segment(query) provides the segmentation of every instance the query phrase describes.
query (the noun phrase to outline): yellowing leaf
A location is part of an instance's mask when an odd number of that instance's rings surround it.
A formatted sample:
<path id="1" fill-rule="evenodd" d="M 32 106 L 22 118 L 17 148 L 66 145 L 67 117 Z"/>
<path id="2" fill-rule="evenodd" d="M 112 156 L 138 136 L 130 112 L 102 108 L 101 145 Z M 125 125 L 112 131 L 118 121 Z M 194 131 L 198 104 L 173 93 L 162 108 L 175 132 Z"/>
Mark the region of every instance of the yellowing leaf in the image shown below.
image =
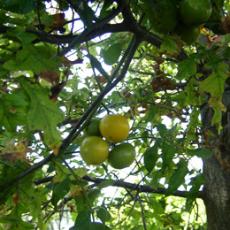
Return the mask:
<path id="1" fill-rule="evenodd" d="M 54 155 L 57 156 L 58 156 L 59 152 L 59 149 L 60 145 L 53 145 L 55 146 L 51 146 L 51 148 L 53 152 Z"/>

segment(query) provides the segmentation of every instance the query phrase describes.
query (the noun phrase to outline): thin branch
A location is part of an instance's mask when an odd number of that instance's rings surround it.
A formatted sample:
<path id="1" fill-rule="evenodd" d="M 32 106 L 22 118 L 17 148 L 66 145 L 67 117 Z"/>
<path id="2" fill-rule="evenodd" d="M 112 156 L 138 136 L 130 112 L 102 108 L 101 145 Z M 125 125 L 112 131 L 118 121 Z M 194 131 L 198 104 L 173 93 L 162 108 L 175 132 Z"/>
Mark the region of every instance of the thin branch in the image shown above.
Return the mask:
<path id="1" fill-rule="evenodd" d="M 174 195 L 173 196 L 183 197 L 186 198 L 192 196 L 190 195 L 194 195 L 190 193 L 192 192 L 186 191 L 182 191 L 178 190 L 174 192 L 170 193 L 168 193 L 167 189 L 161 188 L 159 188 L 155 189 L 150 186 L 146 185 L 140 185 L 128 182 L 122 181 L 124 180 L 119 180 L 113 181 L 105 179 L 97 178 L 93 178 L 88 176 L 84 176 L 83 179 L 87 181 L 92 182 L 98 185 L 102 183 L 109 182 L 107 183 L 111 182 L 110 185 L 112 186 L 124 188 L 129 189 L 133 191 L 139 191 L 139 193 L 153 193 L 160 194 L 168 196 Z M 203 199 L 204 197 L 204 196 L 203 192 L 198 192 L 200 193 L 194 194 L 195 197 Z"/>
<path id="2" fill-rule="evenodd" d="M 169 193 L 167 189 L 163 188 L 158 188 L 154 189 L 154 188 L 148 185 L 143 185 L 127 182 L 123 180 L 113 180 L 98 178 L 94 178 L 86 175 L 82 177 L 83 180 L 94 183 L 96 185 L 105 184 L 108 186 L 118 187 L 131 190 L 133 191 L 137 191 L 138 193 L 142 193 L 159 194 L 167 196 L 174 196 L 186 198 L 189 197 L 194 196 L 198 198 L 204 199 L 204 193 L 203 191 L 197 192 L 199 193 L 193 194 L 188 191 L 184 191 L 178 190 L 174 192 L 170 193 Z M 41 184 L 50 182 L 52 180 L 53 176 L 48 177 L 44 178 L 34 181 L 35 185 L 39 185 Z"/>
<path id="3" fill-rule="evenodd" d="M 143 212 L 145 212 L 143 204 L 141 199 L 138 194 L 138 201 L 140 205 L 141 211 L 142 221 L 144 230 L 147 230 L 147 226 L 146 222 L 145 213 Z"/>
<path id="4" fill-rule="evenodd" d="M 90 28 L 85 30 L 81 33 L 77 35 L 70 34 L 66 35 L 62 35 L 50 34 L 46 32 L 32 29 L 27 29 L 26 32 L 32 33 L 38 36 L 38 40 L 40 41 L 47 42 L 53 44 L 59 44 L 57 45 L 64 44 L 75 44 L 70 47 L 67 47 L 66 50 L 62 50 L 63 54 L 69 51 L 74 45 L 83 43 L 84 42 L 92 40 L 92 39 L 103 35 L 107 33 L 124 32 L 128 32 L 128 31 L 124 23 L 119 23 L 117 24 L 106 24 L 102 27 L 96 29 L 95 27 Z"/>
<path id="5" fill-rule="evenodd" d="M 123 66 L 123 67 L 119 73 L 118 77 L 112 82 L 107 84 L 106 86 L 96 99 L 86 111 L 76 124 L 72 129 L 67 138 L 63 140 L 62 144 L 59 149 L 59 154 L 57 155 L 61 155 L 67 147 L 68 147 L 72 140 L 78 136 L 86 123 L 91 117 L 103 99 L 105 95 L 111 91 L 120 81 L 124 78 L 127 71 L 130 63 L 138 46 L 141 41 L 138 39 L 133 39 L 133 40 L 129 48 L 127 57 L 126 61 Z M 35 164 L 23 172 L 21 173 L 14 179 L 7 184 L 5 189 L 6 191 L 8 187 L 11 187 L 22 179 L 28 175 L 32 173 L 46 164 L 50 161 L 55 157 L 53 153 L 48 156 L 39 162 Z"/>
<path id="6" fill-rule="evenodd" d="M 122 13 L 124 20 L 124 22 L 129 31 L 134 33 L 137 36 L 141 37 L 143 40 L 148 42 L 152 44 L 157 47 L 161 47 L 160 46 L 162 42 L 162 39 L 156 35 L 155 35 L 151 33 L 143 27 L 137 23 L 136 19 L 133 16 L 127 1 L 119 0 L 118 1 L 121 6 L 122 4 Z"/>
<path id="7" fill-rule="evenodd" d="M 90 25 L 90 28 L 93 28 L 93 32 L 94 31 L 100 30 L 102 28 L 107 25 L 108 22 L 110 21 L 120 13 L 122 9 L 120 4 L 118 7 L 111 12 L 111 14 L 106 17 L 102 19 L 97 21 L 96 23 L 92 23 L 92 25 Z M 75 45 L 79 43 L 78 38 L 77 36 L 76 38 L 72 40 L 68 47 L 62 49 L 64 50 L 61 51 L 61 55 L 64 55 L 70 51 Z M 89 35 L 91 34 L 91 31 L 92 29 L 87 29 L 81 34 Z"/>
<path id="8" fill-rule="evenodd" d="M 102 66 L 100 62 L 93 56 L 94 55 L 89 54 L 87 56 L 90 60 L 92 64 L 92 66 L 98 70 L 102 76 L 106 78 L 107 81 L 110 81 L 110 77 L 109 76 Z"/>
<path id="9" fill-rule="evenodd" d="M 103 99 L 119 82 L 124 78 L 127 71 L 130 63 L 138 46 L 139 46 L 140 41 L 135 39 L 134 40 L 132 43 L 132 45 L 128 51 L 129 54 L 127 58 L 125 64 L 124 62 L 123 68 L 120 72 L 118 77 L 112 82 L 107 84 L 103 90 L 98 96 L 96 99 L 89 107 L 83 115 L 79 120 L 67 137 L 63 142 L 60 148 L 60 152 L 62 152 L 71 142 L 74 139 L 79 135 L 79 131 L 77 131 L 87 119 L 90 114 L 96 109 Z"/>

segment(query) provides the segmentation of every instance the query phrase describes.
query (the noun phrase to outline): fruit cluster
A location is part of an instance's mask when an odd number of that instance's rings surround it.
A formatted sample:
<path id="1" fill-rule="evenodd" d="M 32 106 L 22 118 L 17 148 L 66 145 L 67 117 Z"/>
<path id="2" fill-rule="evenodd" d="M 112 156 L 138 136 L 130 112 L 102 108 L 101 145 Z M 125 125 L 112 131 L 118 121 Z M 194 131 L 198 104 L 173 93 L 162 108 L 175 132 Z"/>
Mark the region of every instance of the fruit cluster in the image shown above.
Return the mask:
<path id="1" fill-rule="evenodd" d="M 129 133 L 129 123 L 127 118 L 121 115 L 115 114 L 117 115 L 107 115 L 101 119 L 92 119 L 86 129 L 86 136 L 83 140 L 80 147 L 80 154 L 82 158 L 87 164 L 92 165 L 97 165 L 107 160 L 111 166 L 117 169 L 122 169 L 127 167 L 131 165 L 135 158 L 135 149 L 130 143 L 124 143 L 116 144 L 123 141 L 128 137 Z M 110 144 L 114 144 L 111 147 L 111 151 L 110 148 Z"/>
<path id="2" fill-rule="evenodd" d="M 214 13 L 219 15 L 221 18 L 221 9 L 220 12 L 216 12 L 216 10 L 213 10 L 213 1 L 209 0 L 148 0 L 144 1 L 144 9 L 149 20 L 150 24 L 154 30 L 160 33 L 165 34 L 175 34 L 179 36 L 183 41 L 189 44 L 193 43 L 197 38 L 200 32 L 200 26 L 212 19 Z"/>

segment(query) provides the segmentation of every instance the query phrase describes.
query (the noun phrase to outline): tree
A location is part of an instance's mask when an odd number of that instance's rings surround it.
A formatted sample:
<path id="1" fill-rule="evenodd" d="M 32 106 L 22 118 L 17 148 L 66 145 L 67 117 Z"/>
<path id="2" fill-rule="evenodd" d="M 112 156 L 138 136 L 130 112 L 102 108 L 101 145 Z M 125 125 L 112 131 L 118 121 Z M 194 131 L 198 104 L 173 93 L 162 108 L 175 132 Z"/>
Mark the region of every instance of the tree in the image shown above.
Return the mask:
<path id="1" fill-rule="evenodd" d="M 229 104 L 229 82 L 230 2 L 221 0 L 201 1 L 180 0 L 132 1 L 111 0 L 105 1 L 39 0 L 9 1 L 1 0 L 0 19 L 0 103 L 0 202 L 1 208 L 0 223 L 1 229 L 47 229 L 56 219 L 61 226 L 61 220 L 71 217 L 73 221 L 71 229 L 192 229 L 227 230 L 230 223 L 230 201 Z M 113 168 L 106 162 L 97 166 L 89 166 L 80 158 L 79 149 L 82 141 L 85 137 L 87 128 L 93 118 L 100 119 L 107 113 L 121 114 L 129 118 L 131 127 L 127 142 L 135 146 L 136 154 L 135 161 L 130 167 L 121 170 Z M 191 167 L 191 162 L 199 158 L 203 160 L 202 170 Z M 207 224 L 202 220 L 201 199 L 206 206 Z M 106 194 L 111 186 L 119 189 L 116 195 Z"/>

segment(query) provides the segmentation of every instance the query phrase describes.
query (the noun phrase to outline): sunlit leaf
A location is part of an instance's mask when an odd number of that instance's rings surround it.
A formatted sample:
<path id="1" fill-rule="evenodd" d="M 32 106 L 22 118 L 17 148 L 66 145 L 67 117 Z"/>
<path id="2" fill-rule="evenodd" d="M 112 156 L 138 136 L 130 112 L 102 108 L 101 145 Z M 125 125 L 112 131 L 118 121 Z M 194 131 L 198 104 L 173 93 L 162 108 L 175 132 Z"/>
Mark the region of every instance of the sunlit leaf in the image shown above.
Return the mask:
<path id="1" fill-rule="evenodd" d="M 195 60 L 192 58 L 188 58 L 184 60 L 179 63 L 178 67 L 178 71 L 177 78 L 181 80 L 184 79 L 190 79 L 188 78 L 196 74 L 197 70 L 197 65 L 196 60 Z"/>
<path id="2" fill-rule="evenodd" d="M 156 143 L 154 146 L 150 147 L 145 151 L 144 156 L 144 165 L 148 172 L 151 172 L 155 166 L 155 164 L 159 156 L 158 155 L 158 147 Z"/>
<path id="3" fill-rule="evenodd" d="M 183 160 L 181 160 L 177 165 L 177 166 L 174 172 L 170 178 L 169 183 L 168 192 L 172 192 L 176 191 L 178 187 L 184 183 L 186 174 L 188 173 L 187 162 Z"/>
<path id="4" fill-rule="evenodd" d="M 108 210 L 104 207 L 98 207 L 97 214 L 98 217 L 103 223 L 110 220 L 111 218 L 111 216 Z"/>
<path id="5" fill-rule="evenodd" d="M 118 59 L 121 53 L 122 49 L 122 45 L 120 43 L 117 43 L 113 44 L 107 48 L 102 50 L 101 53 L 102 56 L 106 64 L 111 65 L 117 62 Z"/>
<path id="6" fill-rule="evenodd" d="M 57 124 L 62 121 L 63 117 L 62 113 L 58 107 L 56 102 L 49 100 L 49 92 L 43 88 L 38 85 L 32 84 L 25 80 L 21 80 L 21 84 L 23 88 L 29 96 L 30 100 L 29 110 L 27 116 L 27 120 L 29 129 L 35 131 L 40 130 L 44 131 L 45 142 L 53 148 L 59 144 L 60 144 L 61 138 L 59 131 L 57 129 Z"/>
<path id="7" fill-rule="evenodd" d="M 197 148 L 199 149 L 188 150 L 188 154 L 192 155 L 193 156 L 197 156 L 202 158 L 206 158 L 210 157 L 213 153 L 210 149 L 202 148 Z"/>

